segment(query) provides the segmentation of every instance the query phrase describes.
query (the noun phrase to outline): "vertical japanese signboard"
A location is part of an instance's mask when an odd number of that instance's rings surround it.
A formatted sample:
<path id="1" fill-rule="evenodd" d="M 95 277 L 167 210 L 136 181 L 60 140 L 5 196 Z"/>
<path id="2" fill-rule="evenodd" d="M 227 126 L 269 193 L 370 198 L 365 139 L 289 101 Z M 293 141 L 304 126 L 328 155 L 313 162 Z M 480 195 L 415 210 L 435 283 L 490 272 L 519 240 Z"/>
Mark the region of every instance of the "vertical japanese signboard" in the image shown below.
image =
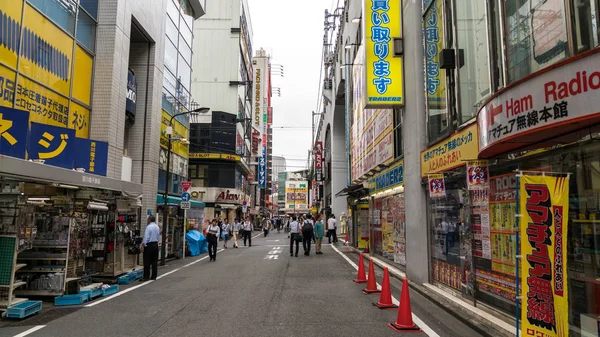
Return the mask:
<path id="1" fill-rule="evenodd" d="M 262 156 L 264 143 L 263 145 L 263 136 L 267 135 L 263 132 L 263 128 L 266 127 L 266 120 L 267 108 L 268 106 L 266 102 L 267 92 L 267 82 L 266 77 L 268 72 L 267 65 L 267 58 L 262 56 L 258 56 L 253 59 L 254 68 L 253 87 L 252 123 L 254 129 L 260 133 L 259 139 L 258 154 Z"/>
<path id="2" fill-rule="evenodd" d="M 364 0 L 364 25 L 366 41 L 365 50 L 365 61 L 366 91 L 365 104 L 366 108 L 395 106 L 404 104 L 403 95 L 403 58 L 395 55 L 394 44 L 401 43 L 402 35 L 402 5 L 401 0 Z"/>
<path id="3" fill-rule="evenodd" d="M 430 198 L 444 197 L 446 194 L 445 182 L 444 175 L 442 174 L 433 174 L 428 176 Z"/>
<path id="4" fill-rule="evenodd" d="M 468 190 L 485 190 L 489 189 L 489 176 L 488 163 L 485 159 L 481 161 L 467 161 L 467 182 Z"/>
<path id="5" fill-rule="evenodd" d="M 520 293 L 522 294 L 520 319 L 522 324 L 521 329 L 521 336 L 540 336 L 549 337 L 568 336 L 569 331 L 568 318 L 569 305 L 568 300 L 566 253 L 569 198 L 568 194 L 569 182 L 569 177 L 561 177 L 522 175 L 519 183 L 520 241 L 520 252 L 522 264 L 520 270 Z"/>
<path id="6" fill-rule="evenodd" d="M 426 92 L 428 105 L 431 114 L 436 114 L 430 110 L 443 110 L 446 106 L 446 91 L 445 74 L 440 66 L 440 53 L 444 48 L 443 1 L 437 0 L 428 10 L 425 19 L 425 47 L 426 65 L 425 69 L 426 79 Z"/>
<path id="7" fill-rule="evenodd" d="M 316 181 L 322 181 L 322 171 L 323 167 L 322 154 L 323 150 L 321 141 L 315 143 L 315 147 L 314 152 L 315 150 L 315 156 L 314 161 L 315 159 L 315 165 Z"/>

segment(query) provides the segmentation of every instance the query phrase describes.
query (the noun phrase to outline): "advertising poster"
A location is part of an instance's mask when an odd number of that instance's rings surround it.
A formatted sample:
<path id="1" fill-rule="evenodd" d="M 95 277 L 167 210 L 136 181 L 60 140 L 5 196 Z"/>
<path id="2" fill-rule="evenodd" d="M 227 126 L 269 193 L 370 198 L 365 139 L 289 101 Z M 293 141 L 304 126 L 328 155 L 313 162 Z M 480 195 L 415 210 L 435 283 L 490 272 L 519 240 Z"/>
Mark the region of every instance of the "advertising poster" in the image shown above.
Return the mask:
<path id="1" fill-rule="evenodd" d="M 435 174 L 431 175 L 428 175 L 429 189 L 430 196 L 431 198 L 435 198 L 442 197 L 446 195 L 445 183 L 443 174 Z"/>
<path id="2" fill-rule="evenodd" d="M 469 190 L 485 190 L 489 188 L 489 179 L 488 160 L 484 160 L 480 161 L 467 161 L 467 185 Z"/>
<path id="3" fill-rule="evenodd" d="M 522 265 L 520 269 L 520 293 L 523 297 L 521 304 L 521 335 L 526 336 L 540 336 L 549 337 L 568 336 L 569 330 L 569 313 L 566 255 L 568 215 L 569 209 L 569 198 L 568 194 L 569 182 L 569 177 L 561 177 L 522 175 L 519 185 L 520 245 L 522 260 Z"/>

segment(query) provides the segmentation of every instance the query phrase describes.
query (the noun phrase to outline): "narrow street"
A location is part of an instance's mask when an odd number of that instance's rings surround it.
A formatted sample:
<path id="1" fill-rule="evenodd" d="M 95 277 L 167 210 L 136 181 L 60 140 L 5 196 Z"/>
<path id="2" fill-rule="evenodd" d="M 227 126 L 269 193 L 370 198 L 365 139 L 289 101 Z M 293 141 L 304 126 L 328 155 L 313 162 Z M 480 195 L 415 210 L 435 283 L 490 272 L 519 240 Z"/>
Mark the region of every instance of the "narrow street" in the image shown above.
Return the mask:
<path id="1" fill-rule="evenodd" d="M 201 257 L 175 261 L 158 271 L 164 275 L 154 282 L 136 283 L 104 301 L 97 300 L 76 309 L 71 313 L 47 322 L 36 323 L 37 317 L 0 329 L 0 336 L 12 336 L 44 326 L 26 336 L 54 337 L 87 336 L 240 336 L 396 336 L 404 334 L 392 331 L 386 324 L 396 320 L 397 310 L 378 310 L 371 303 L 378 300 L 378 295 L 362 295 L 363 286 L 350 281 L 356 276 L 356 269 L 343 257 L 343 253 L 329 245 L 323 246 L 324 255 L 303 256 L 301 247 L 299 257 L 290 257 L 287 234 L 273 232 L 266 238 L 256 237 L 251 248 L 242 246 L 238 249 L 220 250 L 216 262 L 209 262 L 205 253 Z M 425 323 L 422 333 L 406 333 L 411 336 L 478 336 L 480 335 L 434 304 L 412 291 L 412 313 Z M 399 299 L 399 282 L 392 280 L 392 295 Z M 349 252 L 350 260 L 357 261 L 357 255 Z M 54 309 L 68 313 L 68 309 Z"/>

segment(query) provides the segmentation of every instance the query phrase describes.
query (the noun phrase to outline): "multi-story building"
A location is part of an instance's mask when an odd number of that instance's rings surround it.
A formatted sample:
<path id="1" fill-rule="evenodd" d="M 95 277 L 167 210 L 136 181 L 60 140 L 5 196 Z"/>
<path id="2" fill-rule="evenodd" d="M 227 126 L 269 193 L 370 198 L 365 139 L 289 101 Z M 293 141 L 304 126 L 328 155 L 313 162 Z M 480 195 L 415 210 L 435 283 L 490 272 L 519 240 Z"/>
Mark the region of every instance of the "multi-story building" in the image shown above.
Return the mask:
<path id="1" fill-rule="evenodd" d="M 189 174 L 194 186 L 191 197 L 206 202 L 205 216 L 207 220 L 217 216 L 232 218 L 241 216 L 243 202 L 247 204 L 249 212 L 254 213 L 255 188 L 250 179 L 256 173 L 249 165 L 257 159 L 251 159 L 253 134 L 250 120 L 251 114 L 253 73 L 252 56 L 252 28 L 247 1 L 243 0 L 207 0 L 207 6 L 212 10 L 194 23 L 195 43 L 193 49 L 194 72 L 192 76 L 191 94 L 201 106 L 211 107 L 211 112 L 192 120 L 190 140 L 190 159 Z"/>
<path id="2" fill-rule="evenodd" d="M 325 107 L 317 138 L 324 144 L 325 206 L 330 194 L 335 194 L 335 176 L 328 178 L 329 157 L 335 166 L 335 152 L 345 143 L 337 138 L 335 128 L 345 120 L 348 154 L 349 177 L 339 195 L 346 195 L 351 216 L 351 243 L 403 271 L 413 283 L 423 284 L 438 298 L 461 302 L 451 308 L 469 307 L 463 315 L 478 317 L 492 335 L 513 335 L 517 321 L 509 319 L 519 307 L 521 318 L 518 326 L 523 335 L 555 335 L 557 331 L 569 331 L 570 336 L 598 335 L 599 292 L 597 288 L 600 235 L 597 224 L 598 148 L 596 144 L 600 115 L 598 108 L 600 38 L 595 19 L 600 12 L 596 1 L 499 1 L 469 2 L 434 0 L 419 2 L 372 1 L 361 9 L 361 1 L 347 1 L 343 10 L 331 14 L 326 29 L 334 26 L 334 43 L 324 58 L 327 77 L 324 86 Z"/>

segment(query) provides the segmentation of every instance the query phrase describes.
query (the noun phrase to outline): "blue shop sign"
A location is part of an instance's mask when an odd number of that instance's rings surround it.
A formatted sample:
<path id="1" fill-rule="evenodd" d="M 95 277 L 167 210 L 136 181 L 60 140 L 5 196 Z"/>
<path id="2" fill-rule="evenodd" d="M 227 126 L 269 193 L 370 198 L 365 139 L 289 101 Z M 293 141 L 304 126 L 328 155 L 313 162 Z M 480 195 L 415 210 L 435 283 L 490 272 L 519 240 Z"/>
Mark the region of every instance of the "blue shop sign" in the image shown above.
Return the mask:
<path id="1" fill-rule="evenodd" d="M 399 186 L 403 186 L 403 161 L 398 162 L 398 163 L 387 169 L 373 178 L 369 182 L 369 189 L 371 194 L 395 187 Z"/>
<path id="2" fill-rule="evenodd" d="M 29 113 L 25 111 L 4 107 L 0 107 L 0 155 L 3 155 L 25 159 L 27 146 L 27 140 L 29 117 Z"/>
<path id="3" fill-rule="evenodd" d="M 30 159 L 36 160 L 37 159 L 45 161 L 45 164 L 69 169 L 73 169 L 75 145 L 75 130 L 54 126 L 36 123 L 31 123 L 31 129 L 29 134 L 29 138 L 27 150 Z"/>
<path id="4" fill-rule="evenodd" d="M 107 172 L 108 148 L 108 143 L 89 139 L 79 138 L 75 138 L 74 168 L 84 168 L 89 173 L 99 175 L 106 176 Z"/>

